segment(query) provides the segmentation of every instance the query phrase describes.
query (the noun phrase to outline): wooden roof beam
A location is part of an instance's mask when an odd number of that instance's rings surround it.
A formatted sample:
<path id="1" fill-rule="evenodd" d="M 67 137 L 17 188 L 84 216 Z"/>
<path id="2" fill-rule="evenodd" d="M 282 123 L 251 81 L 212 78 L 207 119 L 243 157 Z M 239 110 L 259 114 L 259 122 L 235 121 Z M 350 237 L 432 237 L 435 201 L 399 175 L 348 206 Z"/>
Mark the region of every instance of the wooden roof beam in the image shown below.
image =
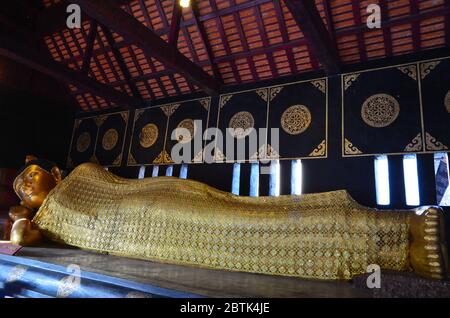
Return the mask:
<path id="1" fill-rule="evenodd" d="M 154 57 L 162 62 L 168 67 L 175 70 L 182 75 L 188 80 L 192 81 L 210 95 L 214 95 L 218 93 L 220 89 L 220 85 L 217 80 L 212 77 L 199 66 L 191 61 L 177 50 L 173 50 L 171 46 L 163 40 L 156 34 L 119 7 L 110 5 L 101 0 L 73 0 L 72 2 L 80 5 L 85 12 L 100 23 L 115 31 L 132 43 L 134 43 L 149 55 Z"/>
<path id="2" fill-rule="evenodd" d="M 337 48 L 324 24 L 315 4 L 314 0 L 285 0 L 286 4 L 305 37 L 314 55 L 320 62 L 323 66 L 327 74 L 331 75 L 339 73 L 340 69 L 340 63 Z"/>
<path id="3" fill-rule="evenodd" d="M 30 50 L 26 44 L 20 43 L 9 37 L 2 35 L 0 38 L 0 55 L 25 65 L 35 70 L 68 84 L 72 84 L 76 86 L 84 89 L 107 100 L 109 100 L 123 107 L 128 108 L 139 103 L 139 101 L 125 94 L 120 92 L 109 86 L 101 83 L 80 72 L 75 71 L 67 67 L 48 58 L 41 56 L 35 52 Z"/>

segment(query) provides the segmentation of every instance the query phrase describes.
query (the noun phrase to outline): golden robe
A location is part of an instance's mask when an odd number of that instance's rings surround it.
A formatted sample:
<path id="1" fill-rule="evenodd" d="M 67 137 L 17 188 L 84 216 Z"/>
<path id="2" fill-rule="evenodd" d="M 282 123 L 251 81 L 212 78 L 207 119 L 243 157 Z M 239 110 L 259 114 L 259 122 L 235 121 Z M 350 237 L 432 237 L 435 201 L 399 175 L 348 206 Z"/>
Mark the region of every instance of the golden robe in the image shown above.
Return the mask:
<path id="1" fill-rule="evenodd" d="M 33 220 L 39 229 L 51 239 L 73 246 L 124 256 L 177 264 L 192 265 L 209 268 L 319 279 L 348 279 L 357 274 L 365 273 L 369 264 L 376 264 L 385 269 L 400 270 L 411 270 L 409 258 L 410 244 L 410 211 L 379 211 L 361 206 L 344 191 L 294 196 L 264 197 L 243 197 L 220 191 L 199 182 L 169 177 L 148 178 L 141 180 L 123 179 L 94 164 L 84 164 L 78 167 L 51 192 Z"/>

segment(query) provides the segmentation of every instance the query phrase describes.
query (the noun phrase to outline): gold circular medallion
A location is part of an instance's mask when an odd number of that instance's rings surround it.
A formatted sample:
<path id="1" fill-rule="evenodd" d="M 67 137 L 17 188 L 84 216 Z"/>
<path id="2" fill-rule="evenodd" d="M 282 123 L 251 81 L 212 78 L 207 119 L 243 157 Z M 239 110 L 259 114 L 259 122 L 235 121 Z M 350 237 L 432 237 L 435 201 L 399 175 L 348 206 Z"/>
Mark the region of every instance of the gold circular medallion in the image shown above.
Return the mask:
<path id="1" fill-rule="evenodd" d="M 119 137 L 118 132 L 114 129 L 109 129 L 105 134 L 103 137 L 102 141 L 102 145 L 105 150 L 109 151 L 113 149 L 117 144 Z"/>
<path id="2" fill-rule="evenodd" d="M 89 133 L 88 132 L 84 132 L 78 137 L 77 141 L 77 145 L 76 148 L 79 153 L 85 152 L 89 147 L 91 143 L 91 138 Z"/>
<path id="3" fill-rule="evenodd" d="M 190 119 L 185 119 L 180 122 L 175 130 L 175 132 L 176 140 L 181 143 L 187 143 L 191 141 L 194 137 L 196 132 L 197 127 L 196 126 L 194 120 Z"/>
<path id="4" fill-rule="evenodd" d="M 445 98 L 444 103 L 446 108 L 449 113 L 450 113 L 450 90 L 449 90 L 446 95 Z"/>
<path id="5" fill-rule="evenodd" d="M 297 135 L 302 133 L 307 130 L 311 123 L 312 118 L 311 113 L 307 107 L 303 105 L 295 105 L 286 109 L 283 113 L 281 117 L 281 126 L 285 132 L 291 135 Z"/>
<path id="6" fill-rule="evenodd" d="M 158 128 L 155 124 L 151 123 L 149 123 L 142 128 L 140 133 L 139 138 L 140 145 L 144 148 L 149 148 L 154 145 L 158 137 Z"/>
<path id="7" fill-rule="evenodd" d="M 232 116 L 229 123 L 229 128 L 232 128 L 231 132 L 234 137 L 238 139 L 240 139 L 245 137 L 250 134 L 250 133 L 254 126 L 254 119 L 251 113 L 246 111 L 241 111 Z"/>
<path id="8" fill-rule="evenodd" d="M 400 111 L 400 107 L 398 102 L 393 96 L 386 94 L 375 94 L 366 99 L 362 106 L 361 111 L 361 115 L 364 122 L 368 125 L 375 128 L 380 128 L 388 126 L 394 122 L 397 118 Z"/>

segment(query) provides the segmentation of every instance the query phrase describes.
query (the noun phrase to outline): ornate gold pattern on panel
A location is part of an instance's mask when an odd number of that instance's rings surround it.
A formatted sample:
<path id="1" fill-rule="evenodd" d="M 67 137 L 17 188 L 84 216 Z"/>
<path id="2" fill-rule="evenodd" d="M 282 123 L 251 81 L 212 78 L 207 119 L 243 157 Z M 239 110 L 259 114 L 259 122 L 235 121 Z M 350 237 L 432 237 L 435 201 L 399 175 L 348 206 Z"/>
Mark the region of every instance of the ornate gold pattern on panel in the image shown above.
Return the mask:
<path id="1" fill-rule="evenodd" d="M 362 154 L 362 151 L 361 151 L 355 146 L 347 139 L 345 137 L 344 148 L 344 153 L 349 155 L 353 155 Z"/>
<path id="2" fill-rule="evenodd" d="M 309 157 L 318 157 L 325 156 L 326 152 L 326 142 L 324 139 L 309 155 Z"/>
<path id="3" fill-rule="evenodd" d="M 349 279 L 355 275 L 365 273 L 368 265 L 375 263 L 385 270 L 409 270 L 410 226 L 414 213 L 403 211 L 391 211 L 383 213 L 359 205 L 344 191 L 294 196 L 265 197 L 253 198 L 237 196 L 220 191 L 196 181 L 162 177 L 139 180 L 129 180 L 118 177 L 93 164 L 85 164 L 78 167 L 50 194 L 34 219 L 37 227 L 53 239 L 66 244 L 113 254 L 175 264 L 193 265 L 217 269 L 320 279 Z M 68 209 L 67 202 L 72 202 L 72 206 Z"/>
<path id="4" fill-rule="evenodd" d="M 390 95 L 386 94 L 376 94 L 369 97 L 363 104 L 361 110 L 361 116 L 364 122 L 371 127 L 380 128 L 388 126 L 394 122 L 397 118 L 399 114 L 400 110 L 400 106 L 398 102 L 395 98 Z"/>
<path id="5" fill-rule="evenodd" d="M 114 129 L 109 129 L 105 134 L 103 137 L 102 142 L 102 147 L 107 151 L 109 151 L 115 148 L 119 139 L 119 135 L 117 131 Z"/>
<path id="6" fill-rule="evenodd" d="M 84 132 L 78 137 L 76 146 L 77 152 L 82 153 L 84 152 L 90 147 L 91 143 L 91 137 L 89 133 L 88 132 Z"/>
<path id="7" fill-rule="evenodd" d="M 420 63 L 420 69 L 421 79 L 424 79 L 427 75 L 431 73 L 431 71 L 435 69 L 436 67 L 440 62 L 441 61 L 434 61 L 430 62 Z"/>
<path id="8" fill-rule="evenodd" d="M 136 109 L 134 122 L 136 122 L 141 116 L 145 111 L 145 109 L 138 109 L 137 111 Z"/>
<path id="9" fill-rule="evenodd" d="M 28 269 L 28 267 L 22 265 L 18 265 L 13 267 L 12 267 L 7 276 L 5 282 L 8 283 L 12 283 L 19 280 L 25 274 Z"/>
<path id="10" fill-rule="evenodd" d="M 214 158 L 216 162 L 221 162 L 226 160 L 226 158 L 222 151 L 218 148 L 216 146 L 214 153 Z"/>
<path id="11" fill-rule="evenodd" d="M 104 121 L 105 122 L 109 115 L 102 115 L 97 117 L 93 120 L 95 121 L 97 126 L 99 127 L 103 125 Z"/>
<path id="12" fill-rule="evenodd" d="M 256 94 L 258 94 L 263 100 L 267 102 L 268 98 L 268 89 L 266 88 L 261 88 L 263 89 L 259 89 L 255 90 Z"/>
<path id="13" fill-rule="evenodd" d="M 168 151 L 163 150 L 157 157 L 153 162 L 155 164 L 166 164 L 173 163 L 173 162 L 170 156 L 167 152 Z"/>
<path id="14" fill-rule="evenodd" d="M 444 100 L 444 104 L 449 114 L 450 112 L 450 90 L 449 90 L 446 95 Z"/>
<path id="15" fill-rule="evenodd" d="M 323 93 L 327 92 L 326 91 L 326 81 L 322 79 L 323 80 L 317 80 L 311 81 L 312 86 L 313 85 Z"/>
<path id="16" fill-rule="evenodd" d="M 74 125 L 74 130 L 76 130 L 78 128 L 82 121 L 81 119 L 76 119 Z"/>
<path id="17" fill-rule="evenodd" d="M 275 87 L 270 89 L 270 101 L 271 101 L 280 93 L 283 88 L 284 87 L 278 86 L 280 87 Z"/>
<path id="18" fill-rule="evenodd" d="M 249 135 L 251 131 L 254 126 L 255 121 L 251 113 L 246 111 L 242 111 L 233 115 L 231 119 L 230 120 L 228 127 L 233 129 L 232 133 L 235 138 L 240 139 L 245 137 Z"/>
<path id="19" fill-rule="evenodd" d="M 407 152 L 413 152 L 422 151 L 423 149 L 422 133 L 420 133 L 405 147 L 404 151 Z"/>
<path id="20" fill-rule="evenodd" d="M 427 150 L 434 151 L 444 150 L 448 150 L 448 147 L 442 143 L 432 136 L 427 132 L 426 135 L 426 146 Z"/>
<path id="21" fill-rule="evenodd" d="M 187 143 L 191 141 L 194 137 L 196 133 L 197 129 L 195 122 L 191 119 L 189 118 L 181 121 L 178 125 L 175 131 L 176 140 L 180 143 Z M 188 132 L 188 134 L 186 134 L 186 129 Z"/>
<path id="22" fill-rule="evenodd" d="M 210 98 L 207 98 L 199 100 L 200 103 L 206 111 L 209 111 L 210 103 Z"/>
<path id="23" fill-rule="evenodd" d="M 158 127 L 154 124 L 153 123 L 149 123 L 142 128 L 140 133 L 139 136 L 139 141 L 140 145 L 144 148 L 149 148 L 154 145 L 158 137 L 159 133 Z"/>
<path id="24" fill-rule="evenodd" d="M 117 166 L 119 166 L 121 164 L 122 160 L 122 154 L 119 154 L 113 162 L 112 165 Z"/>
<path id="25" fill-rule="evenodd" d="M 360 75 L 359 73 L 354 73 L 356 74 L 344 75 L 343 74 L 344 82 L 344 87 L 346 91 Z"/>
<path id="26" fill-rule="evenodd" d="M 167 105 L 161 106 L 161 109 L 167 117 L 170 117 L 177 109 L 180 105 L 181 104 L 170 104 L 172 105 Z"/>
<path id="27" fill-rule="evenodd" d="M 129 114 L 128 112 L 121 112 L 120 114 L 125 123 L 126 123 L 128 122 Z"/>
<path id="28" fill-rule="evenodd" d="M 281 126 L 285 132 L 291 135 L 297 135 L 302 133 L 307 130 L 311 123 L 312 118 L 311 114 L 309 110 L 306 106 L 302 105 L 295 105 L 286 109 L 283 113 L 281 117 Z"/>
<path id="29" fill-rule="evenodd" d="M 131 153 L 129 153 L 128 160 L 128 164 L 131 165 L 136 165 L 137 163 L 137 162 L 134 157 Z"/>
<path id="30" fill-rule="evenodd" d="M 416 65 L 409 65 L 405 66 L 400 66 L 396 68 L 401 71 L 401 72 L 405 74 L 414 80 L 417 80 L 417 69 Z"/>
<path id="31" fill-rule="evenodd" d="M 226 104 L 233 96 L 233 94 L 228 94 L 230 95 L 223 95 L 220 97 L 220 101 L 219 104 L 220 108 L 223 108 Z"/>

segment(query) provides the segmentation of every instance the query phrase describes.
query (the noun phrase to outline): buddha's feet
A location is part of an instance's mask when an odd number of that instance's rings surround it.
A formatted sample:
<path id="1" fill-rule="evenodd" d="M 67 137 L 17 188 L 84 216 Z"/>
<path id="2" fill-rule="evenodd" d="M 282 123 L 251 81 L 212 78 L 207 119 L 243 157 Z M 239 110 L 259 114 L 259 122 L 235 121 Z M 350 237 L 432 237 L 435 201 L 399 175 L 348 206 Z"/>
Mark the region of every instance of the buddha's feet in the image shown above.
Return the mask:
<path id="1" fill-rule="evenodd" d="M 443 211 L 435 206 L 430 208 L 419 210 L 415 214 L 411 216 L 410 227 L 411 238 L 412 242 L 410 248 L 410 263 L 416 273 L 427 278 L 440 279 L 445 279 L 448 274 L 448 257 L 446 244 Z"/>

